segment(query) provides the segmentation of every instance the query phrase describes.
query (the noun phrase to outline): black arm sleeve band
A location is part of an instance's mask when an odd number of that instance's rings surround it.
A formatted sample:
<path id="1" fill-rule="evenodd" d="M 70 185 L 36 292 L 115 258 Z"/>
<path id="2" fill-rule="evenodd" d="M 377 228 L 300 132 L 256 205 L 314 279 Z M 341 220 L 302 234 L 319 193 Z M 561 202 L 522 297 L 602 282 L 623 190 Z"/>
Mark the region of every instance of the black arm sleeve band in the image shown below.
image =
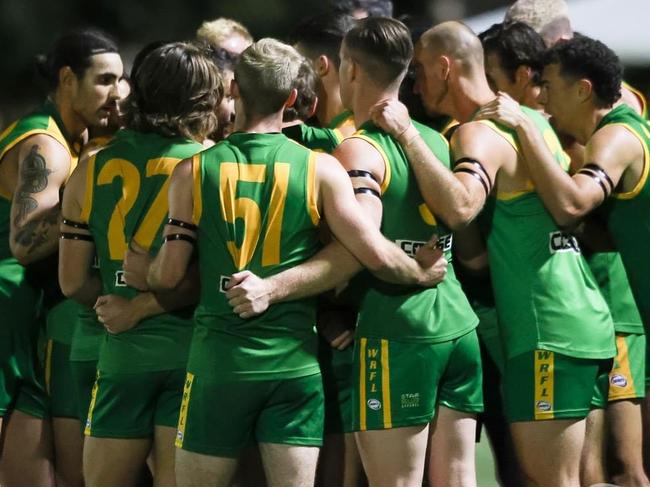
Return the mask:
<path id="1" fill-rule="evenodd" d="M 364 177 L 369 178 L 377 182 L 378 182 L 371 172 L 361 170 L 352 170 L 348 171 L 349 178 L 360 177 Z"/>
<path id="2" fill-rule="evenodd" d="M 475 169 L 464 167 L 459 168 L 454 169 L 455 174 L 460 172 L 470 174 L 480 182 L 487 196 L 489 195 L 490 189 L 483 176 L 479 172 L 474 170 Z"/>
<path id="3" fill-rule="evenodd" d="M 477 160 L 472 158 L 464 157 L 455 161 L 455 165 L 458 165 L 462 163 L 470 163 L 474 165 L 479 168 L 484 175 L 488 183 L 490 190 L 493 186 L 493 182 L 490 177 L 488 173 L 482 164 Z"/>
<path id="4" fill-rule="evenodd" d="M 60 238 L 63 239 L 68 239 L 72 240 L 85 241 L 94 242 L 94 238 L 90 235 L 71 232 L 62 232 Z"/>
<path id="5" fill-rule="evenodd" d="M 63 224 L 77 229 L 88 230 L 89 228 L 88 224 L 71 220 L 63 218 L 62 221 Z"/>
<path id="6" fill-rule="evenodd" d="M 607 198 L 611 193 L 611 189 L 607 185 L 604 179 L 601 174 L 590 168 L 582 167 L 578 172 L 578 174 L 582 174 L 590 177 L 599 184 L 604 194 L 604 197 Z"/>
<path id="7" fill-rule="evenodd" d="M 614 185 L 611 179 L 608 175 L 603 168 L 594 163 L 588 163 L 583 166 L 582 169 L 589 169 L 593 171 L 600 176 L 600 178 L 607 182 L 610 188 L 610 194 L 614 189 Z"/>
<path id="8" fill-rule="evenodd" d="M 375 196 L 380 199 L 381 199 L 381 194 L 377 191 L 374 189 L 366 187 L 357 187 L 359 188 L 354 188 L 354 193 L 357 194 L 369 194 Z"/>
<path id="9" fill-rule="evenodd" d="M 185 241 L 190 243 L 195 246 L 197 240 L 193 237 L 186 234 L 182 234 L 178 233 L 176 234 L 171 234 L 164 237 L 163 242 L 164 243 L 166 243 L 172 241 Z"/>
<path id="10" fill-rule="evenodd" d="M 198 228 L 197 225 L 183 221 L 175 219 L 169 218 L 167 221 L 166 225 L 175 226 L 186 229 L 192 231 L 197 231 Z"/>

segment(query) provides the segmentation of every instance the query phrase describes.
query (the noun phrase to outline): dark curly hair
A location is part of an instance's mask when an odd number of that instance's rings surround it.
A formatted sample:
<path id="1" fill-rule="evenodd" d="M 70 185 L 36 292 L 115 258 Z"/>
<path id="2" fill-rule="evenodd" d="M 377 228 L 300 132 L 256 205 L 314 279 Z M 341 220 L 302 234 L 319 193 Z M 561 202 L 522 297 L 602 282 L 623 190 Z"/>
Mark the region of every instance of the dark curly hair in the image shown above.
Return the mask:
<path id="1" fill-rule="evenodd" d="M 579 35 L 569 40 L 561 40 L 555 46 L 548 50 L 544 61 L 544 65 L 555 64 L 560 64 L 560 71 L 563 76 L 578 79 L 587 79 L 591 82 L 598 101 L 598 106 L 604 108 L 611 107 L 621 97 L 622 68 L 618 58 L 614 52 L 603 43 L 583 35 Z"/>
<path id="2" fill-rule="evenodd" d="M 297 120 L 305 121 L 309 119 L 312 114 L 311 110 L 317 98 L 316 88 L 318 80 L 318 76 L 313 67 L 311 61 L 305 58 L 302 62 L 296 79 L 294 83 L 294 87 L 297 91 L 297 97 L 292 107 L 285 108 L 283 115 L 283 122 L 289 122 Z"/>
<path id="3" fill-rule="evenodd" d="M 543 58 L 546 48 L 542 37 L 531 26 L 521 22 L 495 24 L 485 31 L 478 35 L 483 45 L 485 55 L 492 54 L 497 54 L 503 69 L 511 81 L 515 81 L 517 69 L 522 65 L 530 67 L 537 80 L 543 67 Z"/>
<path id="4" fill-rule="evenodd" d="M 132 79 L 134 90 L 126 102 L 125 120 L 128 128 L 142 132 L 155 132 L 167 136 L 180 136 L 190 139 L 201 141 L 217 128 L 216 108 L 223 96 L 224 90 L 221 76 L 209 52 L 194 44 L 185 42 L 175 42 L 156 47 L 143 57 L 134 71 Z"/>

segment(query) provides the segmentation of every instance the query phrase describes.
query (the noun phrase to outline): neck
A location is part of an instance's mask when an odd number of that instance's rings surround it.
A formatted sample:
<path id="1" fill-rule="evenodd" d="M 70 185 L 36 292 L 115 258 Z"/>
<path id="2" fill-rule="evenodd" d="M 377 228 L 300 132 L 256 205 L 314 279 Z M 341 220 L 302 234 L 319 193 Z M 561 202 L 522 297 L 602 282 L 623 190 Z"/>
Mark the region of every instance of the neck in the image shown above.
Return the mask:
<path id="1" fill-rule="evenodd" d="M 235 124 L 235 131 L 251 133 L 261 133 L 282 132 L 282 111 L 281 111 L 268 115 L 262 116 L 258 115 L 246 116 L 242 115 L 236 117 Z"/>
<path id="2" fill-rule="evenodd" d="M 368 83 L 359 84 L 364 87 L 355 93 L 352 105 L 352 109 L 354 114 L 355 126 L 359 128 L 362 124 L 370 119 L 370 112 L 373 106 L 382 100 L 394 99 L 398 99 L 398 89 L 378 89 L 373 87 Z"/>
<path id="3" fill-rule="evenodd" d="M 323 90 L 323 97 L 319 101 L 317 109 L 316 116 L 322 127 L 326 127 L 331 123 L 332 119 L 345 110 L 343 106 L 340 95 L 340 91 L 337 86 L 337 89 L 329 90 Z"/>
<path id="4" fill-rule="evenodd" d="M 586 145 L 604 116 L 612 110 L 612 107 L 608 108 L 595 108 L 587 113 L 583 116 L 575 120 L 580 122 L 575 124 L 574 135 L 577 141 L 583 145 Z"/>
<path id="5" fill-rule="evenodd" d="M 60 91 L 56 91 L 51 97 L 51 99 L 59 113 L 66 133 L 72 138 L 71 142 L 80 139 L 88 127 L 73 110 L 71 105 L 64 95 Z"/>
<path id="6" fill-rule="evenodd" d="M 450 115 L 460 122 L 463 123 L 470 121 L 478 109 L 494 99 L 495 95 L 490 88 L 484 76 L 481 78 L 474 79 L 470 78 L 459 78 L 457 86 L 455 90 L 451 90 L 448 96 L 451 105 L 448 111 Z"/>

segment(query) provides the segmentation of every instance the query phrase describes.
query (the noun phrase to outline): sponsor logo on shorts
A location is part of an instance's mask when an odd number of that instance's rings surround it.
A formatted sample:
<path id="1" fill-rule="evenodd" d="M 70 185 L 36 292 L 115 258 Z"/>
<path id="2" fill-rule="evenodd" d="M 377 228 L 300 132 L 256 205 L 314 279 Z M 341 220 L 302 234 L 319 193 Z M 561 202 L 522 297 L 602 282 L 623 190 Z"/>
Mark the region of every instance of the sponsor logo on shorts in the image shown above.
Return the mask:
<path id="1" fill-rule="evenodd" d="M 610 382 L 613 385 L 617 387 L 624 388 L 628 385 L 628 383 L 627 379 L 624 375 L 618 374 L 616 374 L 611 377 Z"/>
<path id="2" fill-rule="evenodd" d="M 381 403 L 379 400 L 375 399 L 369 399 L 367 402 L 368 407 L 373 410 L 376 411 L 380 409 L 381 409 Z"/>
<path id="3" fill-rule="evenodd" d="M 403 240 L 395 240 L 396 244 L 409 256 L 414 257 L 420 247 L 424 246 L 427 242 L 423 241 Z M 450 234 L 439 237 L 436 244 L 438 248 L 444 252 L 451 250 L 452 246 L 453 236 Z"/>
<path id="4" fill-rule="evenodd" d="M 120 270 L 115 272 L 115 286 L 118 287 L 126 287 L 127 285 L 124 279 L 124 270 Z"/>
<path id="5" fill-rule="evenodd" d="M 220 283 L 219 288 L 220 292 L 224 293 L 228 292 L 226 288 L 228 284 L 230 281 L 230 277 L 228 276 L 221 275 L 220 278 Z"/>
<path id="6" fill-rule="evenodd" d="M 541 401 L 537 401 L 536 406 L 537 409 L 541 411 L 546 412 L 550 411 L 552 406 L 551 405 L 549 402 L 543 401 L 539 400 Z"/>
<path id="7" fill-rule="evenodd" d="M 569 252 L 580 253 L 580 248 L 578 244 L 577 240 L 574 236 L 558 231 L 549 233 L 549 249 L 552 254 L 557 253 L 565 252 Z"/>
<path id="8" fill-rule="evenodd" d="M 420 397 L 419 393 L 406 393 L 401 395 L 401 408 L 414 408 L 419 407 L 420 403 Z"/>

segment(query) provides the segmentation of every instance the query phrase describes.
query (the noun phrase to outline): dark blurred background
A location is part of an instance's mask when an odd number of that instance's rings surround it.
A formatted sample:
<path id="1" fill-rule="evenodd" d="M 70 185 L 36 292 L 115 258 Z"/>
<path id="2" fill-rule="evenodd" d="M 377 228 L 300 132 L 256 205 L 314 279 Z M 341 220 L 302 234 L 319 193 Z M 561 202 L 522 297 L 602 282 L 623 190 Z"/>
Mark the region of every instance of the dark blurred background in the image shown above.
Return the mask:
<path id="1" fill-rule="evenodd" d="M 139 48 L 149 41 L 189 39 L 203 21 L 223 16 L 234 18 L 247 26 L 255 38 L 270 36 L 284 39 L 299 19 L 327 8 L 327 0 L 187 0 L 183 2 L 172 0 L 0 0 L 0 58 L 2 62 L 2 75 L 0 79 L 0 128 L 8 124 L 40 101 L 46 93 L 34 73 L 32 61 L 35 55 L 46 52 L 54 39 L 71 28 L 82 26 L 97 26 L 107 31 L 118 40 L 127 69 Z M 410 15 L 411 22 L 425 27 L 444 20 L 469 18 L 509 4 L 508 0 L 395 0 L 395 17 Z M 650 83 L 650 66 L 637 63 L 626 70 L 626 79 L 648 94 Z M 650 14 L 650 0 L 644 0 L 648 8 L 645 16 L 638 12 L 639 19 L 647 19 Z M 613 24 L 611 28 L 622 28 Z M 593 15 L 603 15 L 602 11 Z"/>

